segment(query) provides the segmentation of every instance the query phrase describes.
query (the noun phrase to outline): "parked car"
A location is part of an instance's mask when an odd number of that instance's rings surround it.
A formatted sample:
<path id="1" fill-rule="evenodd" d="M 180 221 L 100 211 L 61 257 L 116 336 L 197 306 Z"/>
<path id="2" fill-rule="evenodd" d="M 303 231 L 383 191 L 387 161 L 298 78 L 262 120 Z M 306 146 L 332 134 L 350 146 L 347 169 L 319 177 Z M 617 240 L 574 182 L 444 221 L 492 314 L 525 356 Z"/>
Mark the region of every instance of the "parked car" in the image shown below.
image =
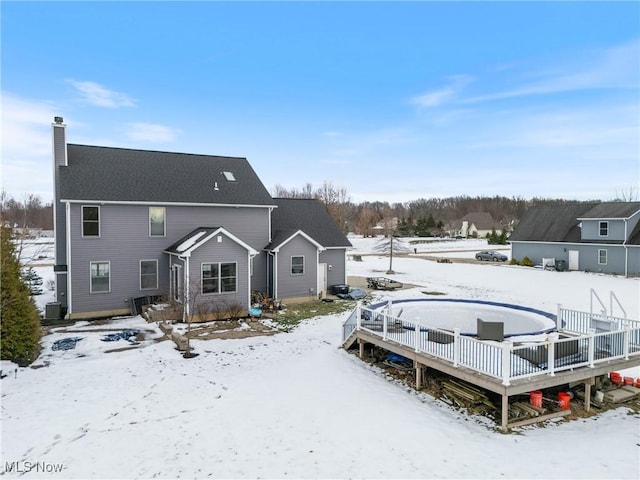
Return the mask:
<path id="1" fill-rule="evenodd" d="M 503 262 L 508 260 L 507 256 L 499 252 L 495 251 L 483 251 L 476 253 L 475 258 L 480 261 L 501 261 Z"/>

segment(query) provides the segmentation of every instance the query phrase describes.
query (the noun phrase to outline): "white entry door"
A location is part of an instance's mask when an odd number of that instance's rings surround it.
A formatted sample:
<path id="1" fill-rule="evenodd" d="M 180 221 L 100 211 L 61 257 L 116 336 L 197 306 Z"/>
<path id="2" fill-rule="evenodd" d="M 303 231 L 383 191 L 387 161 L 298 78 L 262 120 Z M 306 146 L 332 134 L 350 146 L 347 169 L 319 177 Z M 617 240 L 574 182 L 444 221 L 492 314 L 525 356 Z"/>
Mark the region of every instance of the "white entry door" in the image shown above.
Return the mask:
<path id="1" fill-rule="evenodd" d="M 568 269 L 571 270 L 579 270 L 579 251 L 575 250 L 569 250 L 569 254 Z"/>
<path id="2" fill-rule="evenodd" d="M 318 270 L 317 289 L 319 295 L 323 292 L 327 292 L 327 263 L 318 263 Z"/>

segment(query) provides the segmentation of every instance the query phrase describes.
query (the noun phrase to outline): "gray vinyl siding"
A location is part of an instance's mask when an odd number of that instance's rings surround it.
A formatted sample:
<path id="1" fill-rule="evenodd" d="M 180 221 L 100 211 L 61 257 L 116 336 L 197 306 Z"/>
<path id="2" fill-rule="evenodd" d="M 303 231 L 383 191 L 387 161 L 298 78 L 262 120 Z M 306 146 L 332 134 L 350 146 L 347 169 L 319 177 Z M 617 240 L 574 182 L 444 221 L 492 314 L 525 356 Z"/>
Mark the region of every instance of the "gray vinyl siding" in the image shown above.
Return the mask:
<path id="1" fill-rule="evenodd" d="M 277 272 L 278 276 L 276 297 L 282 299 L 317 295 L 317 271 L 318 265 L 317 248 L 303 237 L 298 235 L 284 245 L 277 254 Z M 304 275 L 291 275 L 291 256 L 304 256 Z"/>
<path id="2" fill-rule="evenodd" d="M 625 222 L 622 220 L 610 220 L 605 219 L 601 220 L 582 220 L 582 233 L 581 240 L 597 241 L 599 240 L 606 241 L 621 241 L 625 240 Z M 604 221 L 608 222 L 608 236 L 600 236 L 599 231 L 600 221 Z"/>
<path id="3" fill-rule="evenodd" d="M 201 207 L 153 205 L 166 207 L 166 237 L 149 237 L 149 205 L 130 205 L 94 204 L 100 206 L 100 237 L 83 238 L 81 234 L 81 206 L 92 203 L 71 204 L 71 247 L 73 251 L 72 272 L 72 313 L 79 313 L 126 308 L 130 297 L 148 295 L 169 294 L 169 261 L 165 249 L 198 226 L 221 226 L 243 241 L 259 251 L 268 243 L 269 221 L 268 208 Z M 90 293 L 90 265 L 91 261 L 110 261 L 111 293 Z M 158 259 L 158 290 L 140 290 L 139 260 L 149 260 Z M 266 269 L 263 254 L 254 259 L 254 279 L 258 288 L 266 288 Z"/>
<path id="4" fill-rule="evenodd" d="M 346 249 L 333 249 L 320 252 L 319 259 L 319 263 L 327 263 L 327 286 L 347 283 L 346 274 L 346 264 L 345 260 L 346 256 Z M 329 270 L 329 266 L 331 266 L 331 270 Z"/>
<path id="5" fill-rule="evenodd" d="M 627 275 L 640 275 L 640 247 L 628 247 L 628 259 L 625 247 L 620 245 L 598 244 L 545 243 L 512 242 L 512 257 L 519 261 L 526 256 L 530 258 L 536 266 L 542 263 L 542 258 L 553 258 L 569 262 L 569 250 L 578 250 L 578 270 L 584 271 L 623 275 L 625 274 L 625 261 L 628 261 Z M 599 250 L 607 250 L 607 261 L 606 265 L 599 264 Z"/>
<path id="6" fill-rule="evenodd" d="M 513 242 L 511 250 L 511 258 L 521 261 L 524 257 L 528 257 L 536 265 L 542 265 L 542 258 L 553 258 L 566 261 L 568 266 L 569 255 L 568 251 L 578 249 L 577 246 L 566 243 L 537 243 Z"/>
<path id="7" fill-rule="evenodd" d="M 580 253 L 580 270 L 594 272 L 613 274 L 625 274 L 625 254 L 624 247 L 611 245 L 581 245 L 580 248 L 576 248 Z M 607 254 L 607 260 L 606 265 L 598 264 L 599 254 L 599 250 L 606 250 Z"/>
<path id="8" fill-rule="evenodd" d="M 628 275 L 640 276 L 640 246 L 636 246 L 627 248 L 628 256 Z"/>
<path id="9" fill-rule="evenodd" d="M 218 242 L 216 236 L 193 252 L 189 260 L 189 268 L 190 282 L 189 289 L 192 295 L 196 293 L 195 303 L 200 305 L 204 304 L 208 305 L 208 311 L 224 311 L 235 304 L 239 304 L 243 309 L 247 309 L 249 305 L 248 256 L 248 251 L 243 247 L 224 235 L 220 235 L 223 242 Z M 201 263 L 236 263 L 236 291 L 232 293 L 208 294 L 201 293 Z M 196 288 L 195 293 L 192 288 Z"/>

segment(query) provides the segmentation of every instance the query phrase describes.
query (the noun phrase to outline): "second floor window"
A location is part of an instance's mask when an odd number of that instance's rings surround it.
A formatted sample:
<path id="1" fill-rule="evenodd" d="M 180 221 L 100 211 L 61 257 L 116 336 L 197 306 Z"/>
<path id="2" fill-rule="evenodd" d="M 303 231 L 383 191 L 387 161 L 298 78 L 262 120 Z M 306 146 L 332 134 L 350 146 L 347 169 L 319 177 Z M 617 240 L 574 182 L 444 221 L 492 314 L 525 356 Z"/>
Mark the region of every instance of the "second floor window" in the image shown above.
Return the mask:
<path id="1" fill-rule="evenodd" d="M 602 221 L 600 222 L 599 223 L 599 235 L 602 236 L 608 236 L 608 222 L 606 221 Z"/>
<path id="2" fill-rule="evenodd" d="M 304 257 L 302 256 L 292 256 L 291 259 L 291 275 L 303 275 L 304 273 Z"/>
<path id="3" fill-rule="evenodd" d="M 156 236 L 165 237 L 165 220 L 166 214 L 165 207 L 149 207 L 149 228 L 150 236 Z"/>
<path id="4" fill-rule="evenodd" d="M 96 237 L 100 236 L 100 222 L 99 218 L 100 214 L 100 207 L 96 206 L 82 206 L 82 237 Z"/>

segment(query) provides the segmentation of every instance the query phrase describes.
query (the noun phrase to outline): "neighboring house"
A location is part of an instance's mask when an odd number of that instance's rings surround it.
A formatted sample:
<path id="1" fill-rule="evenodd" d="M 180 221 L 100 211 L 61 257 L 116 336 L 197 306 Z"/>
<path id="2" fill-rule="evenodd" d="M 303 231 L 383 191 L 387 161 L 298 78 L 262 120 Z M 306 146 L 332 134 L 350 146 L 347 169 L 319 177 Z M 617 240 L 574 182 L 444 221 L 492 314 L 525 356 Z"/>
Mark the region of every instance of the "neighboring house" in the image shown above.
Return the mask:
<path id="1" fill-rule="evenodd" d="M 476 213 L 470 213 L 466 215 L 461 219 L 452 223 L 449 228 L 449 235 L 452 237 L 471 237 L 484 238 L 494 230 L 499 234 L 503 228 L 500 223 L 494 220 L 490 213 L 484 212 L 478 212 Z"/>
<path id="2" fill-rule="evenodd" d="M 185 315 L 250 308 L 252 292 L 268 293 L 284 302 L 315 298 L 332 283 L 346 283 L 346 249 L 351 245 L 318 201 L 273 199 L 246 159 L 238 158 L 66 144 L 66 128 L 61 117 L 56 117 L 53 126 L 54 188 L 56 255 L 55 267 L 57 301 L 70 318 L 96 318 L 130 313 L 136 299 L 161 297 L 171 299 L 185 307 Z M 287 230 L 295 230 L 289 237 L 281 233 Z"/>
<path id="3" fill-rule="evenodd" d="M 569 270 L 589 271 L 628 275 L 640 275 L 640 202 L 609 202 L 607 203 L 583 203 L 571 205 L 543 205 L 529 208 L 511 236 L 512 258 L 520 260 L 526 256 L 537 264 L 541 264 L 543 258 L 552 258 L 566 261 Z"/>

